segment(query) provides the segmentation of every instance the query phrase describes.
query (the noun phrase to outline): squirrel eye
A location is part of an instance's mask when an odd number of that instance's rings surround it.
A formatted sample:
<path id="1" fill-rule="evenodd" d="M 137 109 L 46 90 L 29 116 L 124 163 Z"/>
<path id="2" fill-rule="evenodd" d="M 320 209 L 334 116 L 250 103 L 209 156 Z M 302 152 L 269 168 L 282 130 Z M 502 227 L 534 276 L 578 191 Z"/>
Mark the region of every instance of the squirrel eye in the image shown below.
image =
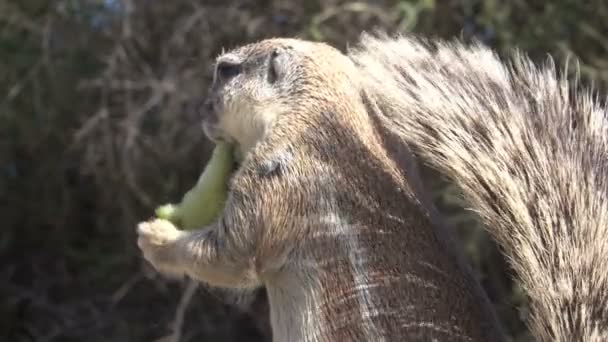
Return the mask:
<path id="1" fill-rule="evenodd" d="M 218 77 L 224 80 L 227 80 L 236 76 L 241 72 L 241 64 L 239 63 L 232 62 L 226 61 L 222 61 L 218 63 L 217 68 L 217 73 Z"/>

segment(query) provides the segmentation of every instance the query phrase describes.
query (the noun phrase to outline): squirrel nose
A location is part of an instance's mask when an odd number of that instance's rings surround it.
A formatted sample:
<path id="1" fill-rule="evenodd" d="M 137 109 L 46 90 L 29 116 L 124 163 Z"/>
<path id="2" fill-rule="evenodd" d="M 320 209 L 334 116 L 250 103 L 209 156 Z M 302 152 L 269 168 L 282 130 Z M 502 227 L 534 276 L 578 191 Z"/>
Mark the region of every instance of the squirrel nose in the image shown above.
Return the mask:
<path id="1" fill-rule="evenodd" d="M 223 60 L 225 61 L 219 61 L 216 67 L 216 73 L 218 78 L 225 81 L 230 79 L 238 75 L 241 71 L 241 64 L 237 62 Z"/>
<path id="2" fill-rule="evenodd" d="M 204 109 L 207 111 L 212 111 L 214 106 L 213 103 L 214 102 L 210 99 L 206 99 L 204 103 Z"/>
<path id="3" fill-rule="evenodd" d="M 200 107 L 199 113 L 202 119 L 206 118 L 213 112 L 214 108 L 214 104 L 212 100 L 213 99 L 208 98 L 207 99 L 203 101 Z"/>

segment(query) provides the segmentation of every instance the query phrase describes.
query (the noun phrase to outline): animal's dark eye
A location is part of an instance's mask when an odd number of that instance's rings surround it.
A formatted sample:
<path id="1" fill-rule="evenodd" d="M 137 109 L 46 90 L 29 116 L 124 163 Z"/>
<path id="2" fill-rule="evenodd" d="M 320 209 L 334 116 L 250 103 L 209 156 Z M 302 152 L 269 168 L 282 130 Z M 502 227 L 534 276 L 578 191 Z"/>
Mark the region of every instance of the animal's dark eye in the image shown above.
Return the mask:
<path id="1" fill-rule="evenodd" d="M 241 72 L 242 67 L 240 63 L 231 62 L 227 61 L 219 61 L 217 67 L 217 76 L 223 80 L 227 80 L 236 76 Z"/>

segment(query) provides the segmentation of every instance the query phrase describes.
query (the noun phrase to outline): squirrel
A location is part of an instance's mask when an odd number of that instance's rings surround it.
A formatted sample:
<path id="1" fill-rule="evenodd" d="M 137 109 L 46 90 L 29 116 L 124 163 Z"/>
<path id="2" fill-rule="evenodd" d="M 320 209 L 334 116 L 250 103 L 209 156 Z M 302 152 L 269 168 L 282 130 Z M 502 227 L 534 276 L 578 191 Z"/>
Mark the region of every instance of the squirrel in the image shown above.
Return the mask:
<path id="1" fill-rule="evenodd" d="M 284 38 L 269 39 L 239 47 L 218 57 L 209 98 L 202 118 L 204 133 L 214 141 L 229 141 L 239 147 L 240 166 L 231 180 L 227 204 L 218 222 L 196 231 L 182 232 L 163 219 L 142 223 L 138 229 L 138 243 L 144 255 L 161 273 L 186 274 L 210 285 L 231 288 L 266 287 L 270 305 L 273 339 L 277 341 L 401 340 L 498 341 L 505 339 L 499 320 L 419 181 L 416 157 L 440 171 L 461 187 L 464 197 L 509 258 L 518 279 L 530 299 L 532 317 L 529 324 L 533 337 L 543 341 L 599 341 L 608 339 L 608 278 L 605 274 L 608 264 L 608 143 L 606 110 L 589 91 L 575 89 L 562 77 L 556 76 L 553 63 L 539 68 L 517 51 L 509 63 L 501 61 L 492 50 L 482 45 L 381 34 L 363 34 L 360 43 L 344 53 L 324 43 Z"/>
<path id="2" fill-rule="evenodd" d="M 531 317 L 528 323 L 532 335 L 539 341 L 608 341 L 608 110 L 591 89 L 580 86 L 578 73 L 573 82 L 558 74 L 553 58 L 542 64 L 535 64 L 523 53 L 517 50 L 504 58 L 476 41 L 472 44 L 377 32 L 363 34 L 358 45 L 348 52 L 357 67 L 370 103 L 369 112 L 380 121 L 382 126 L 410 146 L 417 157 L 457 184 L 467 204 L 474 210 L 508 258 L 519 282 L 529 298 Z"/>
<path id="3" fill-rule="evenodd" d="M 175 276 L 187 275 L 210 286 L 234 289 L 253 289 L 265 286 L 269 302 L 273 341 L 391 341 L 414 340 L 461 341 L 504 341 L 504 333 L 490 302 L 422 188 L 414 156 L 399 136 L 383 128 L 382 121 L 369 110 L 371 103 L 366 95 L 363 74 L 352 58 L 327 44 L 287 38 L 274 38 L 238 47 L 217 57 L 212 85 L 201 116 L 203 132 L 212 140 L 228 142 L 236 148 L 239 166 L 231 178 L 225 208 L 214 223 L 196 230 L 181 231 L 167 220 L 153 219 L 138 225 L 138 245 L 145 259 L 163 274 Z"/>

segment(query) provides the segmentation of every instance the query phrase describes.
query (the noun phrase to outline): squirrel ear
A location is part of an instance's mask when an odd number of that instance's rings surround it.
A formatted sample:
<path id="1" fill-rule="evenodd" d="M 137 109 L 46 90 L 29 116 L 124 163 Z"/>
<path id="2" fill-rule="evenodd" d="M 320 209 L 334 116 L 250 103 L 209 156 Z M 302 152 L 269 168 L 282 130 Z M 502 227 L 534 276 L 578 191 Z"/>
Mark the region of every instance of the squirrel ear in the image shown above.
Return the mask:
<path id="1" fill-rule="evenodd" d="M 268 77 L 269 83 L 274 83 L 285 75 L 288 67 L 288 57 L 284 50 L 280 48 L 275 48 L 271 53 L 269 57 Z"/>

